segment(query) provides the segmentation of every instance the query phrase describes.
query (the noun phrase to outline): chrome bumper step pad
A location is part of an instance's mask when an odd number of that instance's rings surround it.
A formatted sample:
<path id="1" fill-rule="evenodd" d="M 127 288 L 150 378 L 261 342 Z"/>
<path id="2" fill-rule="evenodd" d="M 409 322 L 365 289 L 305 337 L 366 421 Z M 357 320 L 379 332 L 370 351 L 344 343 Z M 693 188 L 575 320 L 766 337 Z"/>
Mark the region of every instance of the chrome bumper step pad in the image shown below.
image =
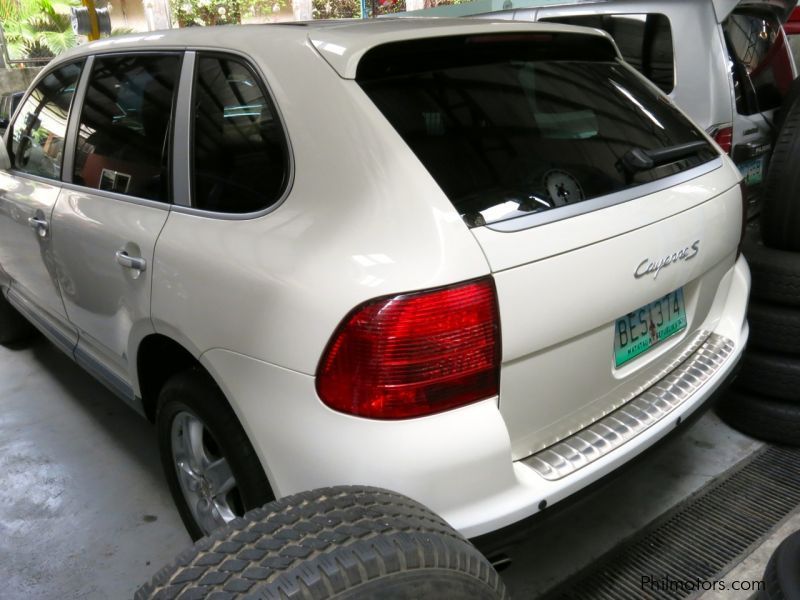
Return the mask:
<path id="1" fill-rule="evenodd" d="M 726 337 L 707 332 L 700 332 L 683 353 L 654 378 L 647 388 L 622 406 L 583 429 L 547 448 L 520 461 L 547 480 L 557 480 L 567 476 L 613 451 L 658 422 L 694 395 L 696 391 L 715 375 L 734 350 L 734 343 Z"/>

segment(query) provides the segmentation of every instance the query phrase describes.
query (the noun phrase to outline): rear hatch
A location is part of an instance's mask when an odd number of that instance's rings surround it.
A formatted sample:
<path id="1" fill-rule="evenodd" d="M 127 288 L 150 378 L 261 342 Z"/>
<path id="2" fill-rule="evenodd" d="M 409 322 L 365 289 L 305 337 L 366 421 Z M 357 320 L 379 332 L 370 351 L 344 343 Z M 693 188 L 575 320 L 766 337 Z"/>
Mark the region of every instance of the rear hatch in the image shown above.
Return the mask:
<path id="1" fill-rule="evenodd" d="M 475 34 L 395 42 L 370 49 L 359 63 L 357 81 L 412 149 L 459 211 L 487 258 L 496 283 L 501 319 L 503 357 L 499 406 L 510 432 L 514 459 L 524 458 L 598 419 L 636 395 L 684 351 L 708 325 L 716 292 L 734 261 L 741 224 L 741 197 L 735 172 L 713 144 L 656 89 L 619 60 L 614 46 L 606 37 L 565 31 Z"/>

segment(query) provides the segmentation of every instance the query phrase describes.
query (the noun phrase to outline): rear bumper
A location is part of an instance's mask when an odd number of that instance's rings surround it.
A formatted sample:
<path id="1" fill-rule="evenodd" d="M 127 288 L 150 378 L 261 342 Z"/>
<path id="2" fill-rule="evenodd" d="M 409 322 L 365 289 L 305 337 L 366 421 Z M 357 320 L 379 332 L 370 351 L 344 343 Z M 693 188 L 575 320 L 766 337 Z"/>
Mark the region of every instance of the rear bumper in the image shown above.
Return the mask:
<path id="1" fill-rule="evenodd" d="M 531 467 L 529 458 L 512 463 L 517 485 L 497 496 L 486 499 L 478 504 L 444 515 L 453 524 L 469 537 L 474 537 L 494 531 L 526 518 L 569 497 L 613 472 L 658 442 L 698 411 L 736 374 L 736 368 L 745 347 L 749 332 L 746 316 L 750 285 L 750 274 L 745 259 L 741 256 L 726 277 L 730 277 L 730 285 L 720 287 L 728 290 L 727 297 L 716 299 L 723 304 L 711 327 L 713 334 L 729 341 L 733 347 L 720 365 L 694 392 L 667 412 L 663 417 L 608 453 L 563 477 L 553 480 L 547 480 Z"/>
<path id="2" fill-rule="evenodd" d="M 377 421 L 345 415 L 329 409 L 316 397 L 314 378 L 219 348 L 207 352 L 200 358 L 221 385 L 261 459 L 275 494 L 281 496 L 328 485 L 363 484 L 388 488 L 407 495 L 429 506 L 468 538 L 480 536 L 516 523 L 560 502 L 621 467 L 666 436 L 700 409 L 733 373 L 747 340 L 748 330 L 745 318 L 751 277 L 744 258 L 740 258 L 725 275 L 703 329 L 730 342 L 732 348 L 718 367 L 688 396 L 657 420 L 617 447 L 589 463 L 558 479 L 548 480 L 522 460 L 513 462 L 509 432 L 494 398 L 432 416 L 400 421 Z"/>
<path id="3" fill-rule="evenodd" d="M 685 418 L 654 444 L 647 448 L 623 465 L 605 476 L 588 485 L 568 498 L 554 506 L 538 512 L 527 518 L 507 526 L 470 539 L 475 546 L 489 558 L 500 556 L 512 551 L 515 545 L 529 538 L 533 531 L 551 518 L 557 518 L 562 511 L 587 498 L 594 492 L 623 474 L 636 465 L 645 460 L 665 442 L 682 433 L 694 425 L 697 420 L 714 407 L 725 394 L 729 386 L 737 377 L 742 361 L 738 361 L 728 373 L 726 377 L 698 408 Z"/>

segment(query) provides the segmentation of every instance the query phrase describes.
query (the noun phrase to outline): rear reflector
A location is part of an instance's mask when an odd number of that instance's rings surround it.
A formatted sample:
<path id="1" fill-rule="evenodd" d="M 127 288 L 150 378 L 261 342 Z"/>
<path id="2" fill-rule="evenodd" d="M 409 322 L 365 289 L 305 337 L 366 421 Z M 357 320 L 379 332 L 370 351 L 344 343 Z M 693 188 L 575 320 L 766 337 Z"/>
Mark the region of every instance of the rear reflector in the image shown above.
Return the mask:
<path id="1" fill-rule="evenodd" d="M 500 336 L 496 293 L 493 278 L 487 278 L 438 289 L 375 299 L 360 305 L 345 318 L 331 339 L 318 367 L 316 385 L 319 397 L 331 408 L 348 414 L 377 419 L 400 419 L 433 414 L 497 395 L 499 390 Z"/>

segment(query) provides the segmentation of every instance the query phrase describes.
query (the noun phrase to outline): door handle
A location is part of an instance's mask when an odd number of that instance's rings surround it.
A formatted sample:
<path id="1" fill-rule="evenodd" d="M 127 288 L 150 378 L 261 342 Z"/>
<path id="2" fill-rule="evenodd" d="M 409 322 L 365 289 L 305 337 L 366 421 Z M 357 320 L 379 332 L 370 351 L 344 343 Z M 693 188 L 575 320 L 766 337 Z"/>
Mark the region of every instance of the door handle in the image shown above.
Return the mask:
<path id="1" fill-rule="evenodd" d="M 118 250 L 115 255 L 118 263 L 124 267 L 139 271 L 145 271 L 147 263 L 144 258 L 131 256 L 124 250 Z"/>
<path id="2" fill-rule="evenodd" d="M 35 230 L 40 237 L 44 237 L 47 235 L 49 224 L 47 220 L 42 218 L 34 217 L 28 217 L 28 223 L 31 228 Z"/>

